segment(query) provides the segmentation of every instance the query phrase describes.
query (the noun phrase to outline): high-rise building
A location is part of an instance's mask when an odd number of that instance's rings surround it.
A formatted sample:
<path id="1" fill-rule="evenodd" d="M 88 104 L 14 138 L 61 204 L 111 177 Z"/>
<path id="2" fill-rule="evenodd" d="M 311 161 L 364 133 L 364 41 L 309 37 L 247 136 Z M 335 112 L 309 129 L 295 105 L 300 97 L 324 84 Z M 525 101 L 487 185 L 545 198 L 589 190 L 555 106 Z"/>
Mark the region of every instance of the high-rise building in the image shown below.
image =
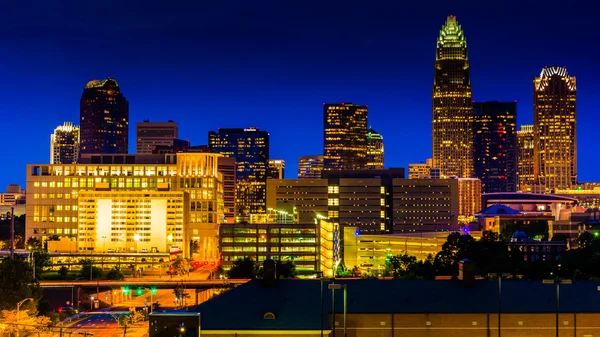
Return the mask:
<path id="1" fill-rule="evenodd" d="M 76 163 L 79 157 L 80 139 L 80 131 L 79 127 L 69 122 L 65 122 L 63 125 L 59 125 L 51 135 L 50 144 L 50 164 L 69 164 Z"/>
<path id="2" fill-rule="evenodd" d="M 244 220 L 249 217 L 251 213 L 266 213 L 266 185 L 269 157 L 269 133 L 254 127 L 248 128 L 220 128 L 218 132 L 210 131 L 208 135 L 210 152 L 219 153 L 227 157 L 235 157 L 237 168 L 236 179 L 237 183 L 236 190 L 236 200 L 237 216 L 240 220 Z"/>
<path id="3" fill-rule="evenodd" d="M 476 102 L 474 107 L 473 149 L 474 176 L 480 179 L 483 193 L 504 192 L 515 192 L 517 187 L 517 146 L 516 123 L 516 102 Z"/>
<path id="4" fill-rule="evenodd" d="M 321 173 L 323 170 L 323 155 L 314 155 L 310 156 L 300 156 L 298 163 L 298 179 L 317 179 L 321 177 Z"/>
<path id="5" fill-rule="evenodd" d="M 521 125 L 519 131 L 517 131 L 518 154 L 517 167 L 518 189 L 519 192 L 532 192 L 532 188 L 535 183 L 534 166 L 535 168 L 534 139 L 534 125 Z"/>
<path id="6" fill-rule="evenodd" d="M 533 82 L 534 88 L 534 122 L 535 180 L 544 187 L 546 192 L 551 192 L 555 189 L 566 189 L 577 183 L 577 156 L 576 133 L 576 78 L 569 75 L 566 68 L 557 66 L 543 68 L 539 77 L 534 78 Z"/>
<path id="7" fill-rule="evenodd" d="M 275 159 L 273 160 L 269 160 L 268 167 L 268 178 L 279 179 L 284 179 L 285 161 L 281 159 Z"/>
<path id="8" fill-rule="evenodd" d="M 173 146 L 175 141 L 178 137 L 178 124 L 171 120 L 167 122 L 151 122 L 148 120 L 143 120 L 145 121 L 136 123 L 136 154 L 150 154 L 154 152 L 157 147 L 166 147 Z"/>
<path id="9" fill-rule="evenodd" d="M 408 173 L 408 178 L 411 179 L 429 179 L 430 177 L 430 172 L 431 168 L 429 164 L 425 163 L 419 163 L 417 164 L 409 164 L 408 169 L 409 175 Z"/>
<path id="10" fill-rule="evenodd" d="M 459 211 L 458 222 L 461 224 L 467 224 L 474 221 L 474 216 L 482 210 L 482 183 L 480 179 L 476 178 L 458 178 L 458 189 Z"/>
<path id="11" fill-rule="evenodd" d="M 464 32 L 454 16 L 449 16 L 442 28 L 437 43 L 433 92 L 433 115 L 432 126 L 433 166 L 440 169 L 442 176 L 446 177 L 453 176 L 471 178 L 473 169 L 472 154 L 472 93 L 470 81 L 470 66 L 467 54 L 467 46 Z"/>
<path id="12" fill-rule="evenodd" d="M 366 168 L 367 144 L 367 123 L 368 107 L 349 103 L 328 104 L 324 102 L 324 170 L 358 170 Z"/>
<path id="13" fill-rule="evenodd" d="M 218 158 L 218 170 L 223 176 L 223 191 L 224 209 L 225 223 L 230 224 L 235 223 L 236 213 L 236 161 L 234 157 L 224 157 L 222 156 Z"/>
<path id="14" fill-rule="evenodd" d="M 384 169 L 384 146 L 383 139 L 382 135 L 378 133 L 373 129 L 369 127 L 367 135 L 367 150 L 366 169 Z"/>
<path id="15" fill-rule="evenodd" d="M 129 103 L 121 92 L 117 81 L 111 78 L 101 80 L 94 80 L 87 83 L 84 89 L 80 102 L 80 154 L 111 153 L 128 153 Z"/>

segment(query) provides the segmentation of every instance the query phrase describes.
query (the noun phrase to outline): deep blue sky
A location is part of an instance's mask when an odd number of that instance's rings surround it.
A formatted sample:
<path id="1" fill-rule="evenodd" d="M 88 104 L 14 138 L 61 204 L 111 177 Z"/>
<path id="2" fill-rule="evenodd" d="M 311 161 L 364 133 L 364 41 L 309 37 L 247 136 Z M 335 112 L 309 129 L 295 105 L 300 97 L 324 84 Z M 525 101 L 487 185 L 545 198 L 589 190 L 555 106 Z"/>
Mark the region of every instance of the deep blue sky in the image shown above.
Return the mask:
<path id="1" fill-rule="evenodd" d="M 532 79 L 546 65 L 564 65 L 578 80 L 578 136 L 580 181 L 600 180 L 600 157 L 596 155 L 599 80 L 598 59 L 600 47 L 595 25 L 599 17 L 591 2 L 565 1 L 416 1 L 407 6 L 406 1 L 188 1 L 28 1 L 4 2 L 0 17 L 0 112 L 4 120 L 3 136 L 4 163 L 0 171 L 0 191 L 9 183 L 25 184 L 26 163 L 49 163 L 49 135 L 58 124 L 79 119 L 79 101 L 84 85 L 89 79 L 111 77 L 117 79 L 130 105 L 130 149 L 134 150 L 135 122 L 147 119 L 155 121 L 173 119 L 180 124 L 180 136 L 197 145 L 206 144 L 208 131 L 223 127 L 256 126 L 271 133 L 271 158 L 284 158 L 287 164 L 286 177 L 296 177 L 298 155 L 322 153 L 322 102 L 351 102 L 369 105 L 369 124 L 384 136 L 387 167 L 402 167 L 429 157 L 431 152 L 431 91 L 436 38 L 448 14 L 456 15 L 466 34 L 471 64 L 473 95 L 475 100 L 518 100 L 518 123 L 532 123 Z"/>

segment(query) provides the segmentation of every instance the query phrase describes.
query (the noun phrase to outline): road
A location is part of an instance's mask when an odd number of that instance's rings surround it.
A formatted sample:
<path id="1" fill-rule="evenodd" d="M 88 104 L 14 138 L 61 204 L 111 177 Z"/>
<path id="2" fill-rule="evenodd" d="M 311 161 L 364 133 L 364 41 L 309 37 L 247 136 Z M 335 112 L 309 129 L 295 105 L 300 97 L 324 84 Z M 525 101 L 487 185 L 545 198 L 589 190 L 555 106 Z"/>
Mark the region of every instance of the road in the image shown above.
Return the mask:
<path id="1" fill-rule="evenodd" d="M 45 288 L 62 288 L 76 286 L 84 288 L 105 287 L 115 287 L 130 286 L 132 287 L 141 286 L 161 288 L 175 288 L 183 281 L 188 287 L 209 288 L 215 288 L 228 287 L 245 283 L 250 280 L 244 279 L 208 280 L 181 279 L 165 280 L 147 279 L 147 280 L 135 278 L 122 281 L 109 281 L 105 280 L 97 281 L 44 281 L 40 282 L 40 287 Z"/>

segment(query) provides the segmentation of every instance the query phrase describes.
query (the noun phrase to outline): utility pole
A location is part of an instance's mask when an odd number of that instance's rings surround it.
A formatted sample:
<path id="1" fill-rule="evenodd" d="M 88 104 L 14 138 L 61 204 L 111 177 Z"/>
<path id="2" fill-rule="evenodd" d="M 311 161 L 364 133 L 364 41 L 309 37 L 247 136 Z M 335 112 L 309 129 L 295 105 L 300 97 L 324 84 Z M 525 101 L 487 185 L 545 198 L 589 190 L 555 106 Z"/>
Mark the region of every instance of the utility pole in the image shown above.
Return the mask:
<path id="1" fill-rule="evenodd" d="M 10 253 L 11 259 L 14 259 L 15 243 L 15 232 L 14 213 L 14 207 L 11 207 L 11 227 L 10 232 L 11 236 L 10 249 Z"/>

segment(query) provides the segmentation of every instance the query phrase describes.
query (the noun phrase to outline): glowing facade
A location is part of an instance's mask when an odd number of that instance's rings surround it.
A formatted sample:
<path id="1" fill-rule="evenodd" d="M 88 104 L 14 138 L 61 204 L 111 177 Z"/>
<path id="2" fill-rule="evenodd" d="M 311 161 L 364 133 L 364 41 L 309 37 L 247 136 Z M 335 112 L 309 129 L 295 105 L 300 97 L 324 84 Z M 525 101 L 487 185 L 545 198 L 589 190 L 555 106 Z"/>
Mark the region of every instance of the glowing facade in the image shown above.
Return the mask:
<path id="1" fill-rule="evenodd" d="M 459 224 L 467 224 L 474 221 L 474 216 L 482 210 L 482 183 L 480 179 L 476 178 L 459 178 L 458 183 L 459 216 L 458 218 Z"/>
<path id="2" fill-rule="evenodd" d="M 544 187 L 546 192 L 551 192 L 555 189 L 566 189 L 577 183 L 577 157 L 576 134 L 576 79 L 568 74 L 566 68 L 557 66 L 543 68 L 539 77 L 534 78 L 534 108 L 535 166 L 534 170 L 535 180 Z"/>
<path id="3" fill-rule="evenodd" d="M 50 164 L 69 164 L 76 163 L 79 157 L 80 139 L 80 128 L 77 126 L 69 122 L 65 122 L 64 124 L 57 127 L 51 135 L 50 144 Z"/>
<path id="4" fill-rule="evenodd" d="M 62 238 L 74 241 L 79 238 L 78 247 L 80 251 L 102 251 L 104 245 L 112 245 L 116 248 L 132 250 L 131 234 L 138 234 L 140 239 L 136 245 L 149 250 L 155 247 L 164 253 L 156 239 L 168 245 L 176 245 L 187 254 L 207 260 L 218 258 L 218 225 L 224 222 L 223 179 L 217 168 L 219 155 L 208 153 L 180 153 L 165 156 L 162 164 L 125 164 L 27 165 L 27 196 L 31 200 L 26 204 L 27 237 L 35 237 L 43 241 Z M 197 241 L 198 251 L 188 251 L 191 241 Z M 150 241 L 143 241 L 147 232 L 151 233 Z M 119 241 L 110 241 L 113 236 Z M 163 231 L 167 237 L 161 238 Z"/>
<path id="5" fill-rule="evenodd" d="M 269 160 L 268 167 L 268 178 L 279 179 L 284 179 L 285 165 L 285 161 L 282 159 L 275 159 L 273 160 Z"/>
<path id="6" fill-rule="evenodd" d="M 219 153 L 226 157 L 234 157 L 236 160 L 236 180 L 237 184 L 236 189 L 236 216 L 241 220 L 247 220 L 250 214 L 255 213 L 266 213 L 266 183 L 268 170 L 269 154 L 269 133 L 253 127 L 243 129 L 239 128 L 229 129 L 220 128 L 217 132 L 212 131 L 208 134 L 210 151 L 214 153 Z"/>
<path id="7" fill-rule="evenodd" d="M 534 149 L 534 125 L 521 125 L 519 131 L 517 131 L 518 153 L 518 161 L 517 159 L 518 166 L 517 170 L 518 184 L 518 192 L 531 192 L 535 182 L 534 175 L 535 160 Z"/>
<path id="8" fill-rule="evenodd" d="M 317 179 L 321 177 L 321 173 L 323 170 L 323 155 L 315 155 L 311 156 L 300 156 L 298 163 L 298 179 Z"/>
<path id="9" fill-rule="evenodd" d="M 479 102 L 474 104 L 473 154 L 474 164 L 474 176 L 480 179 L 483 193 L 504 192 L 515 192 L 517 187 L 517 146 L 516 123 L 516 102 Z"/>
<path id="10" fill-rule="evenodd" d="M 340 103 L 338 104 L 324 104 L 324 170 L 357 170 L 366 168 L 367 144 L 367 120 L 368 110 L 367 106 L 356 105 L 351 103 Z"/>
<path id="11" fill-rule="evenodd" d="M 129 104 L 121 92 L 118 83 L 113 79 L 109 78 L 104 80 L 95 80 L 88 82 L 85 88 L 80 101 L 80 154 L 115 153 L 128 153 Z"/>
<path id="12" fill-rule="evenodd" d="M 437 43 L 433 92 L 432 136 L 433 154 L 433 167 L 439 168 L 442 176 L 446 177 L 453 176 L 470 178 L 473 172 L 472 151 L 473 140 L 471 131 L 473 122 L 472 111 L 472 93 L 470 81 L 470 66 L 467 54 L 466 38 L 462 29 L 454 16 L 449 16 L 442 28 Z"/>
<path id="13" fill-rule="evenodd" d="M 382 135 L 378 133 L 370 127 L 367 134 L 367 148 L 366 169 L 384 169 L 384 146 L 383 139 Z"/>

